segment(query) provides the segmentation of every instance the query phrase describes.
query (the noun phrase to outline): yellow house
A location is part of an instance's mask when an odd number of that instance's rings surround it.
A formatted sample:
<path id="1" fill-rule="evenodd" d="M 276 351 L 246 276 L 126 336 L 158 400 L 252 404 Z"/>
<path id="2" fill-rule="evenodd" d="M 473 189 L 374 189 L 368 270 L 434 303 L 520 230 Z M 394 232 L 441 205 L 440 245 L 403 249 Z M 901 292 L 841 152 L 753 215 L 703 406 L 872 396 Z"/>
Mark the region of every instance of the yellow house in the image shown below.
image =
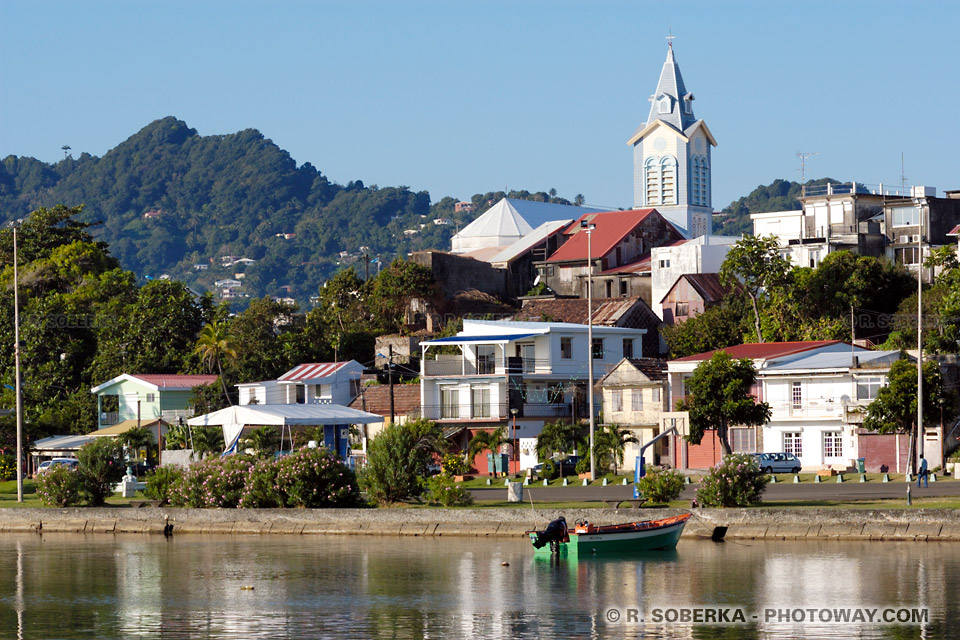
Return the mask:
<path id="1" fill-rule="evenodd" d="M 623 358 L 599 381 L 602 394 L 603 424 L 614 424 L 630 430 L 637 439 L 638 443 L 628 443 L 625 448 L 624 465 L 628 469 L 633 467 L 642 447 L 660 434 L 660 414 L 669 411 L 669 394 L 667 390 L 666 361 L 650 358 Z M 644 451 L 645 464 L 660 464 L 661 455 L 666 463 L 669 459 L 669 438 L 664 438 Z"/>

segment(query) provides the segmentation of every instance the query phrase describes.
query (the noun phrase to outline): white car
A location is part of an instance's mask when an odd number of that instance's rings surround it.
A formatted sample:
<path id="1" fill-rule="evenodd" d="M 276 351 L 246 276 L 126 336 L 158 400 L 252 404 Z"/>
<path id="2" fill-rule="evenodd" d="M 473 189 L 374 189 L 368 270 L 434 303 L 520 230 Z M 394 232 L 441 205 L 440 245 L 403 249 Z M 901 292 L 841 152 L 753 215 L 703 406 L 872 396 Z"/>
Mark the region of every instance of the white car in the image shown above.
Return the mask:
<path id="1" fill-rule="evenodd" d="M 66 466 L 69 468 L 76 469 L 79 463 L 79 460 L 75 458 L 53 458 L 53 459 L 41 462 L 36 471 L 36 475 L 39 475 L 56 466 Z"/>
<path id="2" fill-rule="evenodd" d="M 752 454 L 756 457 L 761 468 L 764 473 L 799 473 L 802 465 L 798 458 L 794 454 L 779 452 L 777 453 L 758 453 Z"/>

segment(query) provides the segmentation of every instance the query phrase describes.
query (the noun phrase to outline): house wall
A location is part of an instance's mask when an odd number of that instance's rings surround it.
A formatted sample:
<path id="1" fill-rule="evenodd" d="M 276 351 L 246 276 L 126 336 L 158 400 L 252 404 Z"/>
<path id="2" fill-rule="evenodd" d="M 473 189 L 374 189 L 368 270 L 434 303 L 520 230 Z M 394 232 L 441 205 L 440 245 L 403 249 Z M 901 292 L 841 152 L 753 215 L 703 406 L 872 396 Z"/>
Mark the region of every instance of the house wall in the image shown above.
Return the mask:
<path id="1" fill-rule="evenodd" d="M 862 433 L 857 435 L 859 457 L 865 458 L 865 468 L 868 473 L 904 473 L 908 467 L 909 447 L 909 434 L 886 434 Z M 930 468 L 937 465 L 931 463 Z"/>
<path id="2" fill-rule="evenodd" d="M 661 317 L 664 323 L 669 325 L 681 323 L 692 317 L 697 316 L 705 310 L 705 303 L 702 297 L 687 279 L 680 277 L 665 298 L 661 306 Z M 687 314 L 677 316 L 677 303 L 687 302 Z"/>
<path id="3" fill-rule="evenodd" d="M 118 415 L 118 422 L 138 418 L 138 400 L 139 402 L 139 418 L 145 421 L 161 417 L 161 392 L 134 381 L 126 380 L 105 391 L 100 395 L 118 395 L 119 406 Z M 152 402 L 147 400 L 148 394 L 152 394 L 154 399 Z M 185 401 L 181 408 L 186 409 Z"/>
<path id="4" fill-rule="evenodd" d="M 715 273 L 719 271 L 731 247 L 739 239 L 715 236 L 700 242 L 689 242 L 675 246 L 654 248 L 651 252 L 651 292 L 653 303 L 652 308 L 663 320 L 663 311 L 660 302 L 682 274 Z"/>

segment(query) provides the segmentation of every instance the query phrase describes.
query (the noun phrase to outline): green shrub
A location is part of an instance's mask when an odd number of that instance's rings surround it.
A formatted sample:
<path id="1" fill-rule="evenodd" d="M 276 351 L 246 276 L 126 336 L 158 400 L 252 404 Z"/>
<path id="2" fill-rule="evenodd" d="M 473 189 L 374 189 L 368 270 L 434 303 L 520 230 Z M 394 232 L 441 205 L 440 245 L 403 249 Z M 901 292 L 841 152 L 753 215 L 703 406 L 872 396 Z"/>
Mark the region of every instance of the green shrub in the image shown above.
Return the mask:
<path id="1" fill-rule="evenodd" d="M 13 479 L 16 473 L 16 459 L 14 455 L 6 454 L 0 456 L 0 481 L 7 481 Z"/>
<path id="2" fill-rule="evenodd" d="M 161 466 L 149 473 L 146 478 L 146 487 L 144 491 L 147 498 L 158 501 L 161 506 L 170 504 L 172 497 L 178 486 L 182 482 L 185 471 L 177 467 L 169 466 Z"/>
<path id="3" fill-rule="evenodd" d="M 363 486 L 370 498 L 381 504 L 390 504 L 418 497 L 422 491 L 420 479 L 427 476 L 429 467 L 443 443 L 442 430 L 434 423 L 424 420 L 418 420 L 401 424 L 391 424 L 372 440 L 369 447 L 367 467 L 362 477 Z"/>
<path id="4" fill-rule="evenodd" d="M 748 454 L 731 454 L 715 465 L 702 480 L 696 495 L 699 505 L 709 507 L 733 507 L 754 505 L 761 502 L 763 492 L 769 480 L 768 476 L 763 473 L 756 458 Z"/>
<path id="5" fill-rule="evenodd" d="M 429 477 L 424 482 L 427 488 L 426 497 L 428 502 L 446 507 L 457 506 L 468 506 L 473 504 L 473 496 L 469 491 L 461 485 L 454 482 L 451 477 L 444 474 Z"/>
<path id="6" fill-rule="evenodd" d="M 241 498 L 238 504 L 239 508 L 276 508 L 284 505 L 284 497 L 277 484 L 278 466 L 276 459 L 271 458 L 259 460 L 250 467 L 245 482 Z"/>
<path id="7" fill-rule="evenodd" d="M 104 504 L 106 498 L 114 493 L 114 486 L 123 477 L 125 470 L 123 463 L 123 452 L 121 443 L 112 437 L 100 437 L 80 448 L 77 454 L 79 462 L 80 493 L 88 504 L 92 506 L 99 506 Z"/>
<path id="8" fill-rule="evenodd" d="M 276 485 L 284 500 L 283 505 L 291 507 L 319 508 L 356 506 L 361 502 L 355 474 L 331 452 L 323 448 L 314 449 L 304 448 L 281 458 L 275 463 L 277 468 Z"/>
<path id="9" fill-rule="evenodd" d="M 62 465 L 57 465 L 38 475 L 36 479 L 36 493 L 44 504 L 50 506 L 65 507 L 77 505 L 81 502 L 81 480 L 79 471 Z"/>
<path id="10" fill-rule="evenodd" d="M 188 468 L 172 493 L 171 502 L 174 506 L 181 506 L 203 508 L 212 508 L 237 507 L 243 494 L 246 479 L 252 466 L 251 460 L 241 454 L 223 457 L 211 458 L 195 464 Z"/>
<path id="11" fill-rule="evenodd" d="M 590 461 L 588 457 L 583 457 L 579 459 L 575 466 L 575 471 L 578 475 L 581 474 L 585 474 L 590 472 Z"/>
<path id="12" fill-rule="evenodd" d="M 645 476 L 636 483 L 639 491 L 645 498 L 654 503 L 666 503 L 677 499 L 680 495 L 684 486 L 683 476 L 674 470 L 658 466 L 647 467 Z"/>
<path id="13" fill-rule="evenodd" d="M 547 459 L 542 465 L 541 470 L 538 474 L 540 478 L 551 480 L 555 479 L 559 476 L 560 470 L 558 465 L 551 459 Z"/>
<path id="14" fill-rule="evenodd" d="M 445 454 L 442 458 L 442 465 L 443 473 L 450 476 L 464 475 L 468 472 L 470 467 L 464 458 L 462 454 L 455 453 Z"/>

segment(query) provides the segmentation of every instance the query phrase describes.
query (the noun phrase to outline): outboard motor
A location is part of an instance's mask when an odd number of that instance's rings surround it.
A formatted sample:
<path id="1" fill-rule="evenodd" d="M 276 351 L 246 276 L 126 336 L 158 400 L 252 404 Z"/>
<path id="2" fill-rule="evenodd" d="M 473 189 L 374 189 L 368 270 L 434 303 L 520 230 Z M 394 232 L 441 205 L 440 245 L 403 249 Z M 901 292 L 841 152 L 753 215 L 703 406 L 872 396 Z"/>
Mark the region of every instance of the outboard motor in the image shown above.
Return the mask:
<path id="1" fill-rule="evenodd" d="M 567 525 L 564 517 L 562 516 L 557 519 L 549 523 L 545 530 L 536 532 L 537 536 L 536 541 L 533 542 L 533 546 L 538 549 L 550 543 L 561 542 L 567 537 Z"/>

